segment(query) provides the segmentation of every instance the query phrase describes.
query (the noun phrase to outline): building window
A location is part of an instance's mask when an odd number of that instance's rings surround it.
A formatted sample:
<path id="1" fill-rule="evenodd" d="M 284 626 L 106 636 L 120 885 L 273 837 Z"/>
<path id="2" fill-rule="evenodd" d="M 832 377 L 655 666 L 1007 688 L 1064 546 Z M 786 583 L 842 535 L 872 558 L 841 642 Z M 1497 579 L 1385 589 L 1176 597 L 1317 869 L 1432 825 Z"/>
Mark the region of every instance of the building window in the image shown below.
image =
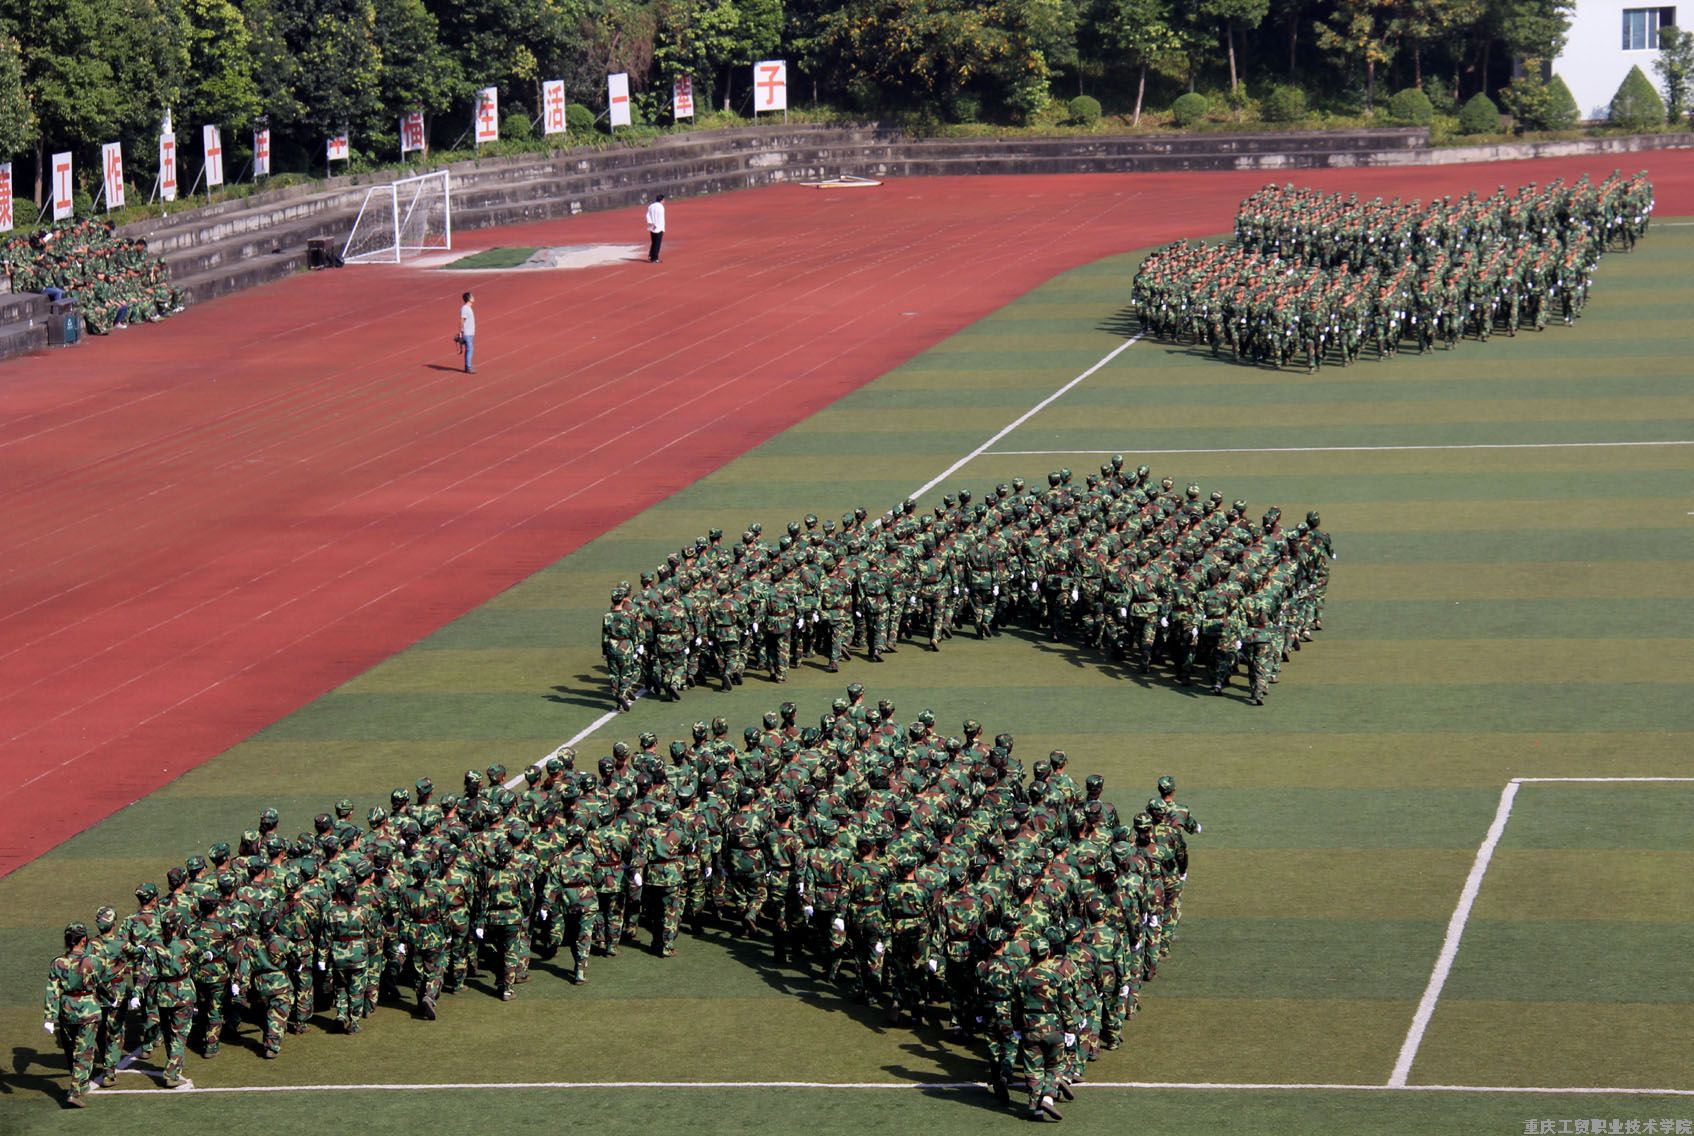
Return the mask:
<path id="1" fill-rule="evenodd" d="M 1676 25 L 1676 11 L 1674 7 L 1624 9 L 1622 13 L 1622 49 L 1627 51 L 1659 49 L 1659 31 L 1661 27 Z"/>

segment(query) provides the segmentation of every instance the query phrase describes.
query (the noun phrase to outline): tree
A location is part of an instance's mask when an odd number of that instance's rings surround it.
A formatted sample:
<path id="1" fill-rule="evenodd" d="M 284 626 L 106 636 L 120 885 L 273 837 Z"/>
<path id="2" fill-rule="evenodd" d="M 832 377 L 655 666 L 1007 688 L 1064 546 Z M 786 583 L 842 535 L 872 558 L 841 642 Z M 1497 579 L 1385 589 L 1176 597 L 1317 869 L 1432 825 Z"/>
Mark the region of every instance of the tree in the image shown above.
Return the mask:
<path id="1" fill-rule="evenodd" d="M 1672 125 L 1680 125 L 1687 114 L 1694 91 L 1694 34 L 1672 26 L 1663 26 L 1659 32 L 1660 53 L 1653 66 L 1661 81 L 1667 115 Z"/>
<path id="2" fill-rule="evenodd" d="M 1400 11 L 1404 41 L 1410 52 L 1413 70 L 1413 86 L 1421 90 L 1423 86 L 1423 58 L 1427 49 L 1433 45 L 1458 41 L 1481 21 L 1485 13 L 1485 0 L 1405 0 Z"/>
<path id="3" fill-rule="evenodd" d="M 1609 110 L 1609 118 L 1612 124 L 1633 132 L 1656 129 L 1665 125 L 1665 106 L 1658 93 L 1638 66 L 1632 67 L 1612 99 Z"/>
<path id="4" fill-rule="evenodd" d="M 1395 0 L 1336 0 L 1328 21 L 1315 24 L 1319 47 L 1344 64 L 1363 65 L 1365 74 L 1365 112 L 1372 113 L 1374 101 L 1376 67 L 1392 61 L 1405 28 Z"/>
<path id="5" fill-rule="evenodd" d="M 296 121 L 309 147 L 346 128 L 367 136 L 380 127 L 382 55 L 376 39 L 374 0 L 282 0 L 278 7 L 291 11 L 289 44 L 299 64 L 294 86 L 300 109 Z"/>
<path id="6" fill-rule="evenodd" d="M 245 127 L 261 112 L 259 84 L 255 81 L 251 36 L 242 12 L 229 0 L 184 0 L 186 64 L 180 101 L 175 105 L 183 121 L 190 124 L 217 123 L 233 128 Z"/>
<path id="7" fill-rule="evenodd" d="M 1561 54 L 1567 38 L 1575 0 L 1494 0 L 1493 15 L 1503 47 L 1515 58 L 1534 61 L 1553 60 Z"/>
<path id="8" fill-rule="evenodd" d="M 1202 12 L 1220 24 L 1226 45 L 1230 80 L 1230 89 L 1232 93 L 1236 91 L 1239 83 L 1235 43 L 1235 30 L 1239 27 L 1245 32 L 1251 32 L 1262 23 L 1269 11 L 1269 0 L 1202 0 Z"/>
<path id="9" fill-rule="evenodd" d="M 424 112 L 426 124 L 431 117 L 448 109 L 468 88 L 459 64 L 440 41 L 437 19 L 420 0 L 376 0 L 376 43 L 382 58 L 380 97 L 387 126 L 413 110 Z"/>
<path id="10" fill-rule="evenodd" d="M 742 12 L 732 0 L 673 0 L 658 7 L 653 61 L 658 75 L 669 81 L 684 75 L 694 77 L 701 89 L 696 92 L 702 103 L 710 103 L 718 89 L 718 74 L 738 52 L 742 27 Z"/>
<path id="11" fill-rule="evenodd" d="M 8 159 L 13 155 L 30 149 L 36 141 L 37 133 L 36 116 L 25 87 L 22 55 L 17 41 L 8 35 L 0 34 L 0 160 Z"/>
<path id="12" fill-rule="evenodd" d="M 1174 24 L 1169 0 L 1105 0 L 1100 27 L 1103 39 L 1127 62 L 1137 70 L 1137 84 L 1133 123 L 1138 125 L 1142 114 L 1148 70 L 1169 60 L 1181 50 L 1181 38 Z"/>
<path id="13" fill-rule="evenodd" d="M 7 0 L 7 33 L 19 41 L 25 96 L 34 109 L 39 126 L 34 138 L 35 202 L 42 201 L 47 145 L 90 144 L 109 137 L 122 126 L 125 101 L 115 82 L 111 54 L 121 9 L 111 0 Z"/>

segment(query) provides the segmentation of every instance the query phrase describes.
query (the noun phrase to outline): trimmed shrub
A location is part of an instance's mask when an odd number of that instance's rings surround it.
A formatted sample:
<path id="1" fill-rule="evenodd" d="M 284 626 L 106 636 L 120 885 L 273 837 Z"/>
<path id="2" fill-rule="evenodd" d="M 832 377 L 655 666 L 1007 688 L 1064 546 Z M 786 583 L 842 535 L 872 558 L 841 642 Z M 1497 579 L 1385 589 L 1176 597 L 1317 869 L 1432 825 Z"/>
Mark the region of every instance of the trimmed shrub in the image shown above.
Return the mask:
<path id="1" fill-rule="evenodd" d="M 501 124 L 501 137 L 519 141 L 527 141 L 534 137 L 534 127 L 527 112 L 520 107 L 508 112 L 503 118 Z"/>
<path id="2" fill-rule="evenodd" d="M 1458 127 L 1461 134 L 1470 135 L 1499 133 L 1501 129 L 1500 114 L 1498 107 L 1485 93 L 1480 92 L 1464 104 L 1460 111 Z"/>
<path id="3" fill-rule="evenodd" d="M 1261 102 L 1261 116 L 1265 121 L 1281 123 L 1297 122 L 1305 117 L 1307 109 L 1307 101 L 1305 93 L 1300 87 L 1288 85 L 1280 85 L 1273 88 Z"/>
<path id="4" fill-rule="evenodd" d="M 1102 108 L 1097 99 L 1086 95 L 1079 95 L 1068 102 L 1067 106 L 1068 120 L 1072 123 L 1080 125 L 1093 125 L 1101 118 Z"/>
<path id="5" fill-rule="evenodd" d="M 1609 117 L 1611 124 L 1631 132 L 1662 128 L 1666 121 L 1665 105 L 1659 94 L 1638 66 L 1632 66 L 1610 103 Z"/>
<path id="6" fill-rule="evenodd" d="M 1555 73 L 1547 84 L 1547 103 L 1542 129 L 1551 130 L 1569 130 L 1575 128 L 1581 120 L 1581 112 L 1572 93 L 1562 78 Z"/>
<path id="7" fill-rule="evenodd" d="M 1171 112 L 1174 123 L 1180 127 L 1186 127 L 1202 121 L 1209 111 L 1209 102 L 1206 97 L 1196 92 L 1182 94 L 1172 105 Z"/>
<path id="8" fill-rule="evenodd" d="M 1408 88 L 1395 93 L 1387 104 L 1387 118 L 1392 124 L 1404 126 L 1428 126 L 1433 122 L 1434 112 L 1432 101 L 1423 91 L 1415 88 Z"/>
<path id="9" fill-rule="evenodd" d="M 587 134 L 593 132 L 596 127 L 596 114 L 584 104 L 572 102 L 566 105 L 566 123 L 568 132 L 574 134 Z"/>

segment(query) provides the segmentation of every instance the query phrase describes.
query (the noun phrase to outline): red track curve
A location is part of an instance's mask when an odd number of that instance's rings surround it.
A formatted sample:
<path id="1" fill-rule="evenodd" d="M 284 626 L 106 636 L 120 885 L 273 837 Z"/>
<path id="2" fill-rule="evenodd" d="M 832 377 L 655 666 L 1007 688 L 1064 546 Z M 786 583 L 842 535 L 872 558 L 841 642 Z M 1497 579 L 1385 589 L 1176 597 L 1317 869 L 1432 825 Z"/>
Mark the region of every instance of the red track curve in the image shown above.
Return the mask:
<path id="1" fill-rule="evenodd" d="M 0 501 L 6 518 L 0 579 L 0 876 L 8 873 L 1063 270 L 1114 253 L 1228 228 L 1237 201 L 1268 178 L 1263 173 L 923 179 L 846 193 L 784 187 L 674 203 L 666 260 L 574 272 L 461 275 L 372 266 L 304 276 L 195 309 L 166 323 L 0 367 Z M 1368 195 L 1431 195 L 1610 170 L 1604 159 L 1288 175 L 1297 181 Z M 477 245 L 641 242 L 638 211 L 625 210 L 473 236 Z M 1663 215 L 1694 214 L 1694 153 L 1647 155 Z M 459 289 L 479 292 L 479 375 L 448 372 Z"/>

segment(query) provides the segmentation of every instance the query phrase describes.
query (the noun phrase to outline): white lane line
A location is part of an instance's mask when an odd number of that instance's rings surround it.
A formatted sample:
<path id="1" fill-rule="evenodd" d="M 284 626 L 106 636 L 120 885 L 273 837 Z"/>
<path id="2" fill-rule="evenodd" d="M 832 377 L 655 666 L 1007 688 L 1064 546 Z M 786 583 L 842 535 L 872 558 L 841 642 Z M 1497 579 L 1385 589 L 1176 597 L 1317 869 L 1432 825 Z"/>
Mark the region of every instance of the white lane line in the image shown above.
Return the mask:
<path id="1" fill-rule="evenodd" d="M 984 451 L 979 456 L 1059 456 L 1082 455 L 1097 456 L 1122 454 L 1126 456 L 1146 455 L 1291 453 L 1496 450 L 1694 446 L 1694 440 L 1640 440 L 1625 441 L 1462 444 L 1429 444 L 1235 448 L 1196 448 L 1143 450 L 1126 447 L 1118 450 L 1080 450 Z"/>
<path id="2" fill-rule="evenodd" d="M 911 494 L 912 498 L 920 498 L 987 450 L 1079 384 L 1101 369 L 1142 338 L 1142 334 L 1137 334 L 1116 347 L 1087 369 L 1018 417 L 971 452 L 951 465 L 939 475 Z"/>
<path id="3" fill-rule="evenodd" d="M 1493 821 L 1477 852 L 1457 905 L 1449 922 L 1443 944 L 1386 1086 L 1401 1089 L 1406 1086 L 1410 1071 L 1457 953 L 1460 941 L 1490 861 L 1506 827 L 1521 782 L 1513 780 L 1503 788 Z"/>
<path id="4" fill-rule="evenodd" d="M 1669 782 L 1694 782 L 1694 777 L 1660 776 L 1616 776 L 1614 777 L 1522 777 L 1513 779 L 1515 783 L 1529 784 L 1534 783 L 1570 783 Z"/>
<path id="5" fill-rule="evenodd" d="M 535 762 L 533 766 L 543 766 L 547 758 L 558 754 L 560 750 L 568 746 L 574 746 L 606 725 L 620 714 L 620 710 L 614 709 L 606 712 L 565 742 Z M 514 790 L 525 782 L 524 771 L 520 769 L 516 774 L 509 778 L 503 787 L 509 790 Z M 645 687 L 637 687 L 633 697 L 638 700 L 645 691 Z"/>
<path id="6" fill-rule="evenodd" d="M 173 1090 L 145 1089 L 97 1089 L 98 1095 L 142 1095 L 156 1098 L 179 1094 L 300 1093 L 464 1091 L 647 1089 L 680 1090 L 753 1090 L 790 1089 L 820 1091 L 875 1091 L 898 1090 L 936 1091 L 987 1090 L 987 1084 L 971 1081 L 941 1082 L 702 1081 L 698 1082 L 636 1081 L 537 1081 L 521 1082 L 362 1083 L 358 1084 L 185 1087 Z M 1246 1091 L 1422 1092 L 1426 1093 L 1599 1096 L 1604 1095 L 1694 1097 L 1694 1089 L 1580 1086 L 1402 1085 L 1300 1082 L 1090 1082 L 1076 1086 L 1084 1091 L 1103 1090 Z"/>

